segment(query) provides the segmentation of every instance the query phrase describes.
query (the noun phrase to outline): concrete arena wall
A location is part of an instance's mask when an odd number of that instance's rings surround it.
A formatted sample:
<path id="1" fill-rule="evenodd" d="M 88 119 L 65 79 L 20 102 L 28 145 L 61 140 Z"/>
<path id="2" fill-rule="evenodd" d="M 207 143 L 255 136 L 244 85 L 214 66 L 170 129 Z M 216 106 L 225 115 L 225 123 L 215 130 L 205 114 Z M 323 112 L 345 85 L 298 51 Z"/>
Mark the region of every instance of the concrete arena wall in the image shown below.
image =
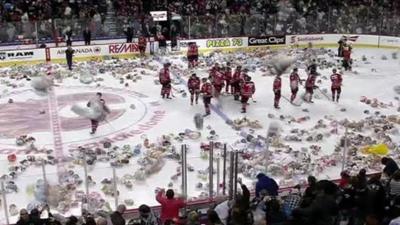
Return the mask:
<path id="1" fill-rule="evenodd" d="M 317 47 L 337 47 L 337 43 L 344 34 L 313 34 L 309 35 L 273 35 L 265 37 L 238 37 L 216 38 L 204 39 L 180 40 L 178 50 L 173 53 L 186 53 L 188 42 L 196 42 L 201 53 L 207 53 L 216 50 L 226 51 L 247 50 L 266 47 L 277 48 L 293 46 L 298 46 L 302 47 L 307 46 L 310 42 Z M 64 51 L 67 47 L 51 47 L 44 49 L 26 49 L 6 50 L 0 51 L 0 67 L 36 64 L 48 61 L 59 63 L 65 63 L 65 56 Z M 131 58 L 139 55 L 139 51 L 137 43 L 123 43 L 120 38 L 115 40 L 107 40 L 113 44 L 106 44 L 102 42 L 98 44 L 87 46 L 72 46 L 76 51 L 74 61 L 103 60 L 111 57 L 122 58 Z M 346 34 L 345 36 L 351 38 L 354 46 L 367 48 L 371 47 L 378 48 L 400 48 L 400 37 L 388 36 L 362 35 L 358 35 Z M 156 42 L 152 42 L 153 47 L 149 42 L 145 53 L 149 54 L 151 48 L 158 52 L 158 46 Z M 261 44 L 254 44 L 254 39 L 259 39 Z M 168 41 L 168 51 L 171 52 L 170 43 Z"/>

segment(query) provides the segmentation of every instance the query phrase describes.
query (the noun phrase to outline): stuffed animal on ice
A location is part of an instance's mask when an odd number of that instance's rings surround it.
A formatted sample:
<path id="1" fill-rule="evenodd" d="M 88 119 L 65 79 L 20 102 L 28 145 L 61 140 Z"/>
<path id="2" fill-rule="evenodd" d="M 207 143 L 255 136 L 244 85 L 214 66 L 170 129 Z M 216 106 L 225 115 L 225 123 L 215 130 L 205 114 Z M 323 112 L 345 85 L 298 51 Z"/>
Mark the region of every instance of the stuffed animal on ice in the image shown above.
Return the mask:
<path id="1" fill-rule="evenodd" d="M 110 109 L 106 106 L 104 100 L 100 99 L 93 99 L 88 102 L 86 106 L 81 106 L 83 105 L 76 104 L 71 107 L 71 110 L 78 115 L 92 120 L 100 121 L 104 121 L 106 119 L 106 115 L 110 113 Z"/>
<path id="2" fill-rule="evenodd" d="M 271 65 L 275 71 L 276 74 L 279 75 L 283 74 L 295 61 L 295 58 L 293 57 L 278 55 L 271 60 Z"/>
<path id="3" fill-rule="evenodd" d="M 42 95 L 47 93 L 48 89 L 55 85 L 52 77 L 43 75 L 45 76 L 36 77 L 32 78 L 31 82 L 31 86 L 37 94 Z"/>
<path id="4" fill-rule="evenodd" d="M 94 77 L 93 76 L 90 72 L 91 71 L 84 71 L 80 74 L 80 78 L 79 78 L 81 83 L 85 84 L 89 84 L 93 82 L 94 81 Z"/>

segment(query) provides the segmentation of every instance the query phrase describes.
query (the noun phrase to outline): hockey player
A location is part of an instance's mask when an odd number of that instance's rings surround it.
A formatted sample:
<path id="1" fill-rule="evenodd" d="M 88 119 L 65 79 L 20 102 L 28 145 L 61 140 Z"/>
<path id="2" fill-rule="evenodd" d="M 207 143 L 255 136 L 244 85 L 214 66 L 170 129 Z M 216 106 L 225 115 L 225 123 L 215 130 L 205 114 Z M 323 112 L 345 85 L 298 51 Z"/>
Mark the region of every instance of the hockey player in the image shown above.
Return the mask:
<path id="1" fill-rule="evenodd" d="M 230 65 L 230 63 L 228 62 L 225 68 L 224 72 L 225 88 L 225 92 L 228 93 L 228 94 L 233 92 L 232 89 L 231 85 L 232 75 L 232 71 Z M 231 90 L 228 89 L 231 87 Z"/>
<path id="2" fill-rule="evenodd" d="M 232 77 L 231 85 L 233 89 L 234 99 L 238 101 L 239 99 L 240 92 L 241 88 L 240 88 L 242 80 L 243 77 L 242 72 L 241 66 L 237 66 L 237 67 Z"/>
<path id="3" fill-rule="evenodd" d="M 291 95 L 290 102 L 292 103 L 296 97 L 298 91 L 299 83 L 302 84 L 302 82 L 299 76 L 298 72 L 298 68 L 294 68 L 293 71 L 290 76 L 290 81 Z"/>
<path id="4" fill-rule="evenodd" d="M 143 58 L 145 55 L 145 54 L 147 43 L 146 37 L 143 35 L 141 35 L 138 40 L 138 43 L 140 54 Z"/>
<path id="5" fill-rule="evenodd" d="M 190 42 L 192 43 L 189 43 L 187 55 L 188 61 L 188 68 L 195 68 L 193 67 L 197 66 L 198 60 L 198 48 L 196 43 L 194 42 Z"/>
<path id="6" fill-rule="evenodd" d="M 332 101 L 334 101 L 338 102 L 340 97 L 341 91 L 341 87 L 343 79 L 342 80 L 342 75 L 338 73 L 336 69 L 333 69 L 332 71 L 333 73 L 330 78 L 332 83 L 331 86 L 332 97 Z"/>
<path id="7" fill-rule="evenodd" d="M 198 104 L 198 100 L 200 92 L 200 82 L 201 84 L 199 77 L 197 77 L 195 73 L 189 78 L 188 83 L 188 87 L 190 94 L 190 102 L 192 106 L 195 99 L 195 103 Z"/>
<path id="8" fill-rule="evenodd" d="M 348 45 L 346 45 L 343 49 L 343 66 L 347 72 L 349 70 L 351 71 L 352 68 L 351 67 L 352 62 L 351 61 L 351 50 L 352 50 L 350 46 Z"/>
<path id="9" fill-rule="evenodd" d="M 203 100 L 205 108 L 205 113 L 204 117 L 210 115 L 210 108 L 211 100 L 213 96 L 213 87 L 212 85 L 207 78 L 202 78 L 202 81 L 203 83 L 201 87 L 201 92 L 203 96 Z"/>
<path id="10" fill-rule="evenodd" d="M 161 95 L 163 99 L 165 98 L 170 99 L 171 85 L 171 81 L 169 69 L 170 64 L 168 63 L 164 63 L 164 67 L 161 70 L 159 74 L 159 79 L 160 83 L 162 86 L 161 91 Z"/>
<path id="11" fill-rule="evenodd" d="M 241 97 L 242 109 L 242 113 L 246 113 L 246 108 L 249 100 L 255 92 L 255 87 L 254 82 L 251 81 L 251 77 L 250 76 L 246 76 L 245 78 L 245 82 L 241 85 Z"/>
<path id="12" fill-rule="evenodd" d="M 306 93 L 308 95 L 308 99 L 305 100 L 309 102 L 309 103 L 313 103 L 312 98 L 312 96 L 314 92 L 316 78 L 317 74 L 315 70 L 311 70 L 311 72 L 309 74 L 305 83 Z"/>
<path id="13" fill-rule="evenodd" d="M 95 119 L 94 118 L 90 119 L 91 123 L 91 130 L 90 134 L 95 134 L 95 133 L 97 130 L 98 126 L 101 121 L 105 120 L 106 116 L 106 115 L 110 113 L 110 109 L 106 106 L 105 101 L 106 100 L 102 99 L 102 93 L 98 92 L 97 94 L 96 92 L 96 97 L 88 102 L 87 105 L 87 107 L 91 107 L 92 105 L 99 104 L 101 107 L 101 115 Z"/>
<path id="14" fill-rule="evenodd" d="M 279 103 L 281 96 L 281 90 L 282 84 L 280 75 L 277 75 L 274 80 L 273 84 L 274 100 L 274 108 L 279 109 L 280 109 L 279 104 Z"/>
<path id="15" fill-rule="evenodd" d="M 224 85 L 224 74 L 221 70 L 218 63 L 216 63 L 214 67 L 211 69 L 210 76 L 211 81 L 214 88 L 214 97 L 219 98 L 220 95 L 223 87 Z"/>

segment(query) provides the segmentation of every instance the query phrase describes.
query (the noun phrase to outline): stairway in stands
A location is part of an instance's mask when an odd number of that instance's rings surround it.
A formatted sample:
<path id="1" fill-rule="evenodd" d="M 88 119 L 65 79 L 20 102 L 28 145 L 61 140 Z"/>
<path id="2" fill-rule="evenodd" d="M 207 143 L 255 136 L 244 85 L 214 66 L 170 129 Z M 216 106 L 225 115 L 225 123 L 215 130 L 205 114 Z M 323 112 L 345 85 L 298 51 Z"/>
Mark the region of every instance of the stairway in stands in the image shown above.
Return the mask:
<path id="1" fill-rule="evenodd" d="M 109 36 L 115 36 L 118 34 L 117 29 L 117 20 L 116 15 L 117 15 L 112 3 L 111 4 L 111 0 L 107 8 L 107 13 L 105 17 L 104 26 L 108 28 L 109 32 L 108 31 Z"/>

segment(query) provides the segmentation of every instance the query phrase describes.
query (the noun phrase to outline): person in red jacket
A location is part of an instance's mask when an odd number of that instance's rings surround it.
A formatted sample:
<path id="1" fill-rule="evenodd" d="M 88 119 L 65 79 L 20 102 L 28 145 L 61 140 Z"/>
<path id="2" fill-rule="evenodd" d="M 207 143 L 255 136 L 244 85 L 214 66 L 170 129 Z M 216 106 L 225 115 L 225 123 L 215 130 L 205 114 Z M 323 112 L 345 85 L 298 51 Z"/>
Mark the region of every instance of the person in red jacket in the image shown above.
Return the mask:
<path id="1" fill-rule="evenodd" d="M 336 101 L 335 100 L 338 102 L 340 97 L 341 91 L 341 87 L 343 79 L 342 80 L 342 75 L 338 73 L 336 69 L 333 69 L 332 71 L 333 73 L 330 78 L 332 83 L 331 86 L 332 97 L 332 101 Z M 336 96 L 336 100 L 335 98 Z"/>
<path id="2" fill-rule="evenodd" d="M 183 199 L 175 198 L 174 197 L 174 191 L 170 189 L 165 193 L 165 192 L 164 188 L 157 193 L 156 197 L 157 203 L 158 201 L 161 205 L 161 213 L 160 218 L 163 225 L 166 220 L 170 220 L 174 221 L 179 222 L 179 210 L 184 207 L 185 207 L 186 203 Z"/>
<path id="3" fill-rule="evenodd" d="M 224 72 L 225 88 L 225 92 L 229 94 L 230 93 L 232 94 L 233 92 L 231 84 L 232 76 L 232 70 L 230 66 L 230 63 L 228 62 L 226 67 L 225 68 Z"/>
<path id="4" fill-rule="evenodd" d="M 195 73 L 189 78 L 188 83 L 188 87 L 190 94 L 190 101 L 192 106 L 193 104 L 194 99 L 195 99 L 195 103 L 198 104 L 198 100 L 200 92 L 200 85 L 201 83 L 199 77 L 197 77 Z"/>
<path id="5" fill-rule="evenodd" d="M 277 75 L 274 80 L 273 84 L 274 100 L 274 107 L 277 109 L 279 109 L 279 103 L 281 96 L 281 90 L 282 84 L 280 75 Z"/>
<path id="6" fill-rule="evenodd" d="M 165 98 L 170 99 L 171 85 L 171 81 L 169 69 L 170 64 L 168 63 L 164 63 L 164 67 L 161 70 L 159 74 L 159 79 L 160 83 L 162 86 L 161 90 L 161 94 L 162 98 Z"/>
<path id="7" fill-rule="evenodd" d="M 194 42 L 190 42 L 192 43 L 189 43 L 187 54 L 188 64 L 188 68 L 192 68 L 196 66 L 197 66 L 198 60 L 198 48 L 196 43 Z"/>
<path id="8" fill-rule="evenodd" d="M 138 42 L 138 43 L 140 54 L 142 57 L 146 55 L 145 54 L 147 43 L 146 37 L 142 35 L 142 36 L 139 37 Z"/>
<path id="9" fill-rule="evenodd" d="M 232 77 L 231 83 L 232 89 L 233 87 L 234 100 L 239 100 L 240 90 L 241 89 L 240 87 L 242 79 L 242 71 L 241 66 L 237 66 L 237 67 Z"/>
<path id="10" fill-rule="evenodd" d="M 255 92 L 255 86 L 254 82 L 251 81 L 251 77 L 250 76 L 246 76 L 245 78 L 245 82 L 242 84 L 241 89 L 241 97 L 242 109 L 242 113 L 246 113 L 246 108 L 249 100 Z"/>
<path id="11" fill-rule="evenodd" d="M 311 71 L 307 78 L 305 85 L 306 91 L 307 96 L 308 94 L 308 99 L 305 100 L 309 102 L 313 104 L 312 97 L 314 91 L 316 78 L 316 72 L 312 71 Z"/>
<path id="12" fill-rule="evenodd" d="M 302 82 L 300 78 L 298 73 L 298 69 L 296 68 L 294 68 L 293 71 L 290 76 L 290 80 L 291 96 L 290 101 L 293 102 L 296 97 L 299 87 L 299 83 L 301 84 Z"/>
<path id="13" fill-rule="evenodd" d="M 212 85 L 207 78 L 202 78 L 202 82 L 203 82 L 201 89 L 201 93 L 203 94 L 203 100 L 206 112 L 204 116 L 206 116 L 210 115 L 210 108 L 211 100 L 213 96 L 213 87 Z"/>

